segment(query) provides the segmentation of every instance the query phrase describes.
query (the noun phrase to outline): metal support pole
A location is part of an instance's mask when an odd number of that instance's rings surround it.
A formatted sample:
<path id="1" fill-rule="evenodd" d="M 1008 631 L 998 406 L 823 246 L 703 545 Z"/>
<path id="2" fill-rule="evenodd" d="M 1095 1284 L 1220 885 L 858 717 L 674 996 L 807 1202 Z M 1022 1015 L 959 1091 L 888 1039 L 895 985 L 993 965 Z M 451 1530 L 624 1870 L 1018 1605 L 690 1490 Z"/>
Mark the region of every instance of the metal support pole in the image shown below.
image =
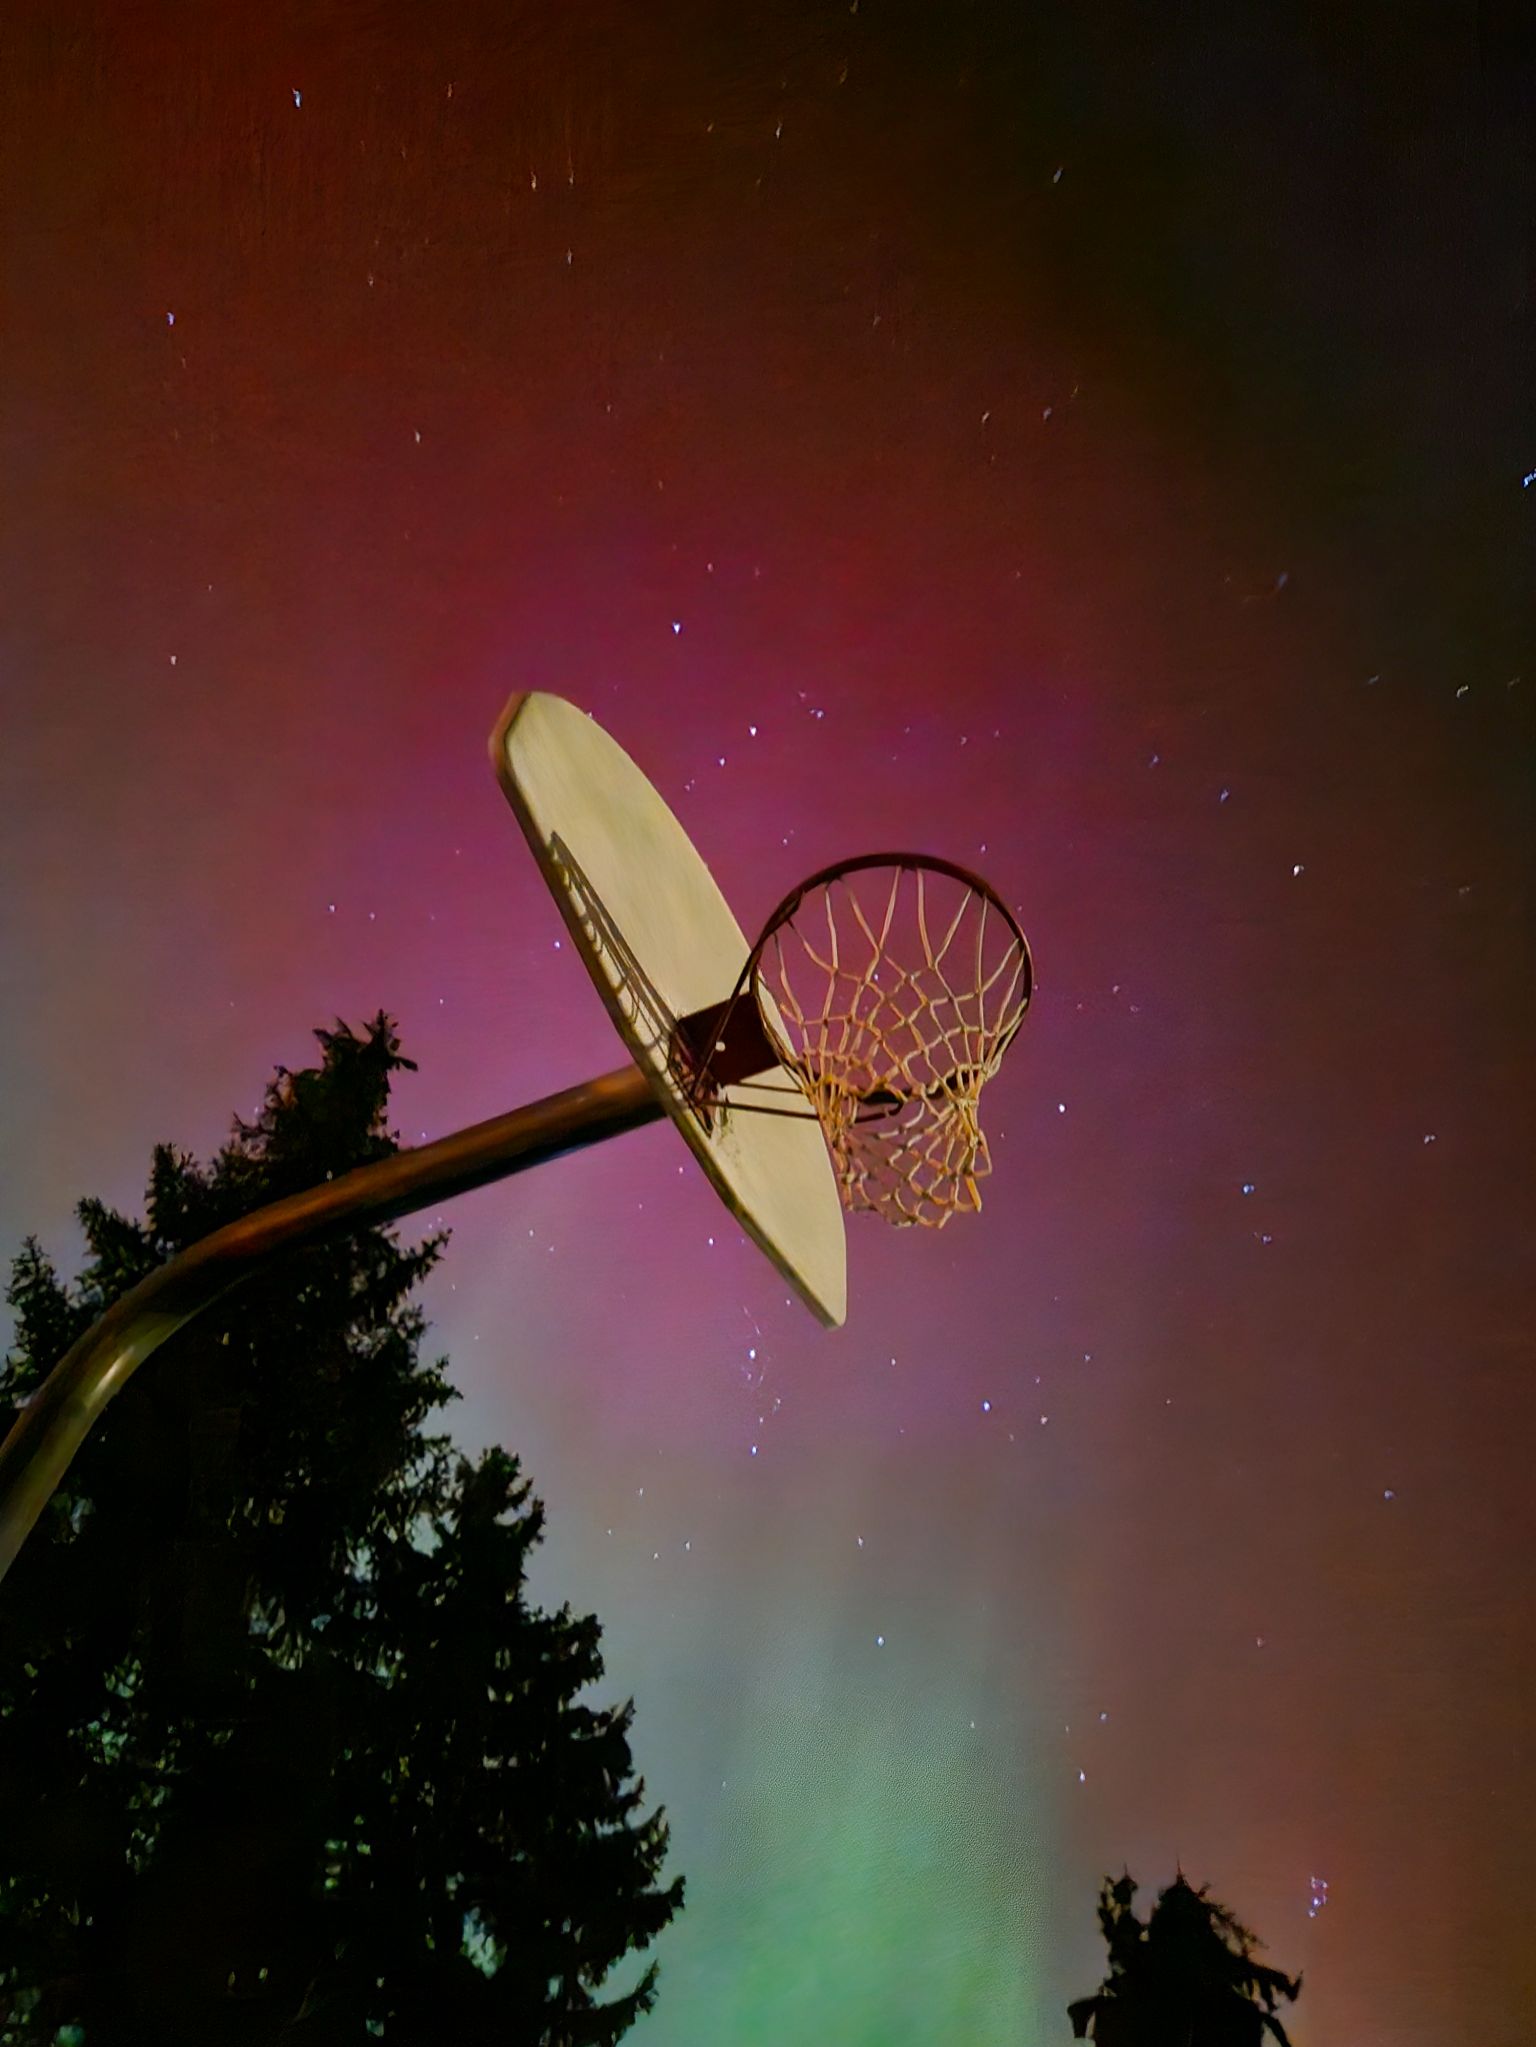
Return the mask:
<path id="1" fill-rule="evenodd" d="M 0 1450 L 0 1578 L 4 1575 L 97 1417 L 143 1361 L 176 1330 L 283 1253 L 367 1225 L 383 1224 L 558 1156 L 661 1118 L 667 1112 L 641 1069 L 632 1065 L 417 1148 L 403 1150 L 243 1216 L 185 1249 L 119 1299 L 67 1352 L 20 1414 Z"/>

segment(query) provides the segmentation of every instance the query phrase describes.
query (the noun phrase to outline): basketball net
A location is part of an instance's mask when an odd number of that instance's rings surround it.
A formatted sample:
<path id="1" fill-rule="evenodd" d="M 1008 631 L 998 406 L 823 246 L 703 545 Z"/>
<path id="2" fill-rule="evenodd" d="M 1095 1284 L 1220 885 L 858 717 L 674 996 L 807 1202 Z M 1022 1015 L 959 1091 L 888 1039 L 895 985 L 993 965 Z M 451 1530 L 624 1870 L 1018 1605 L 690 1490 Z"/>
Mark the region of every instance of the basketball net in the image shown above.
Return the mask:
<path id="1" fill-rule="evenodd" d="M 978 1100 L 1018 1029 L 1030 1000 L 1032 971 L 1027 941 L 1014 918 L 986 882 L 949 863 L 914 855 L 872 855 L 816 874 L 780 906 L 755 948 L 748 970 L 765 1030 L 822 1124 L 846 1209 L 875 1211 L 893 1224 L 943 1227 L 955 1213 L 980 1209 L 979 1183 L 992 1170 Z"/>

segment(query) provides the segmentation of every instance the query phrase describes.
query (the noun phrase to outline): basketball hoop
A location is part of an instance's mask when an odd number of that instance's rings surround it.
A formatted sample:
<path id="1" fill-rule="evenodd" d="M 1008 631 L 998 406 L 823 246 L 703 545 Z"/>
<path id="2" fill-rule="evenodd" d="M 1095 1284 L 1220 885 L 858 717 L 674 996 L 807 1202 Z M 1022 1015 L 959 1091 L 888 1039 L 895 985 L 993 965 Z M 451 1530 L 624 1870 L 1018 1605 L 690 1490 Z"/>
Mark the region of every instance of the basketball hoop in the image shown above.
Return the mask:
<path id="1" fill-rule="evenodd" d="M 728 1002 L 700 1017 L 701 1028 L 677 1042 L 688 1098 L 704 1114 L 728 1080 L 734 1084 L 729 1106 L 783 1115 L 784 1108 L 752 1101 L 753 1042 L 765 1043 L 797 1082 L 825 1135 L 845 1209 L 874 1211 L 896 1225 L 943 1226 L 955 1213 L 980 1209 L 979 1183 L 992 1169 L 978 1099 L 1018 1030 L 1031 996 L 1032 968 L 1027 940 L 1012 913 L 984 880 L 952 862 L 915 854 L 872 854 L 822 870 L 799 885 L 771 915 Z"/>
<path id="2" fill-rule="evenodd" d="M 845 1209 L 871 1209 L 894 1223 L 942 1227 L 955 1212 L 980 1208 L 979 1182 L 991 1170 L 978 1099 L 1021 1023 L 1033 986 L 1029 948 L 1015 917 L 982 879 L 945 860 L 913 854 L 869 854 L 814 874 L 781 903 L 752 948 L 696 848 L 652 784 L 614 741 L 572 703 L 538 690 L 512 696 L 491 738 L 495 769 L 584 963 L 630 1056 L 620 1070 L 279 1200 L 219 1228 L 153 1270 L 75 1340 L 16 1419 L 0 1447 L 0 1577 L 6 1571 L 100 1412 L 164 1339 L 273 1260 L 320 1237 L 394 1220 L 573 1149 L 670 1116 L 730 1212 L 826 1326 L 839 1326 L 846 1311 Z M 746 955 L 729 998 L 717 997 Z"/>

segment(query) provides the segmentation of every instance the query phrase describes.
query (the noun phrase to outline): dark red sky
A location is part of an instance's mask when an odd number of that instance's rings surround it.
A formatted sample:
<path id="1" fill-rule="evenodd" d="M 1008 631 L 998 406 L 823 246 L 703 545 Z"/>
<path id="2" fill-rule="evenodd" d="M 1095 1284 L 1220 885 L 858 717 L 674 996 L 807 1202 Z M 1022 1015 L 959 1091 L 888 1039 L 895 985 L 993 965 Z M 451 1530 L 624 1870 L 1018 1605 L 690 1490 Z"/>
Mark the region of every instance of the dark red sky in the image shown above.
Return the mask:
<path id="1" fill-rule="evenodd" d="M 153 1141 L 210 1148 L 315 1024 L 388 1006 L 421 1068 L 398 1097 L 402 1136 L 435 1135 L 615 1064 L 618 1052 L 485 764 L 485 736 L 512 687 L 556 688 L 595 712 L 660 784 L 750 928 L 802 872 L 870 845 L 915 843 L 981 867 L 1020 911 L 1040 967 L 1039 1003 L 987 1102 L 997 1168 L 982 1216 L 931 1239 L 851 1227 L 849 1325 L 830 1336 L 793 1308 L 660 1127 L 462 1202 L 430 1308 L 461 1387 L 460 1432 L 516 1448 L 551 1510 L 540 1590 L 602 1617 L 613 1694 L 637 1696 L 636 1749 L 690 1882 L 646 2042 L 1045 2043 L 1098 1973 L 1092 1895 L 1104 1868 L 1208 1879 L 1306 1979 L 1297 2047 L 1516 2047 L 1536 2006 L 1531 1950 L 1511 1916 L 1533 1801 L 1531 694 L 1531 61 L 1493 16 L 1409 8 L 1035 10 L 997 5 L 100 7 L 21 0 L 0 24 L 4 229 L 0 828 L 2 1242 L 36 1229 L 68 1261 L 79 1194 L 135 1203 Z"/>

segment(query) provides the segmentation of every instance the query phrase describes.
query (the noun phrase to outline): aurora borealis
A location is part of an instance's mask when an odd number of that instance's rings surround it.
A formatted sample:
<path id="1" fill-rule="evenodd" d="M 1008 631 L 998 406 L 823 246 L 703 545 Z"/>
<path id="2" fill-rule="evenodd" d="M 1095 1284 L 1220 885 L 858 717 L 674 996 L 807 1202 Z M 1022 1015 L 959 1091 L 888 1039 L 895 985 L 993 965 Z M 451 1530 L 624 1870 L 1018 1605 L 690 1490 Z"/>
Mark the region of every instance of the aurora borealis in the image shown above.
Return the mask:
<path id="1" fill-rule="evenodd" d="M 79 1195 L 135 1206 L 156 1140 L 208 1152 L 318 1024 L 389 1008 L 419 1069 L 396 1093 L 402 1141 L 440 1134 L 617 1065 L 620 1051 L 486 764 L 486 736 L 512 688 L 551 688 L 591 709 L 661 786 L 749 930 L 803 873 L 861 849 L 911 844 L 981 868 L 1022 917 L 1040 977 L 1030 1019 L 983 1103 L 995 1162 L 982 1213 L 932 1236 L 851 1220 L 849 1325 L 822 1332 L 746 1244 L 665 1126 L 462 1199 L 427 1305 L 458 1386 L 457 1433 L 516 1450 L 550 1514 L 535 1589 L 601 1618 L 610 1695 L 637 1698 L 633 1746 L 689 1884 L 643 2047 L 1036 2047 L 1102 1973 L 1092 1902 L 1104 1870 L 1207 1881 L 1305 1981 L 1296 2047 L 1515 2047 L 1536 2004 L 1536 1963 L 1517 1923 L 1533 1785 L 1531 675 L 1531 426 L 1518 352 L 1530 315 L 1529 63 L 1513 40 L 1425 11 L 1064 10 L 895 4 L 220 7 L 20 0 L 0 27 L 5 226 L 0 674 L 1 1241 L 33 1232 L 68 1266 Z"/>

